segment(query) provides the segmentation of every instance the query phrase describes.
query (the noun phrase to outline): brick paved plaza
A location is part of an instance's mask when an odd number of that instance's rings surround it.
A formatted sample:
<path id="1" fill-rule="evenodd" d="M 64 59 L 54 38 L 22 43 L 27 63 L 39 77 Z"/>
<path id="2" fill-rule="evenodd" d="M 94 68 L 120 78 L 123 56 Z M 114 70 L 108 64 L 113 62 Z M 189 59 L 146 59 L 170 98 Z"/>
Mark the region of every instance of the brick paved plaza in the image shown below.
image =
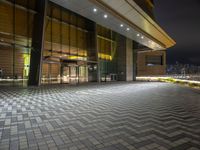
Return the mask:
<path id="1" fill-rule="evenodd" d="M 25 150 L 26 149 L 38 149 L 43 150 L 47 149 L 80 150 L 200 150 L 200 91 L 165 83 L 148 83 L 144 82 L 140 83 L 127 83 L 123 83 L 82 85 L 76 86 L 59 85 L 55 86 L 45 86 L 38 88 L 34 88 L 0 87 L 0 150 L 15 149 Z"/>

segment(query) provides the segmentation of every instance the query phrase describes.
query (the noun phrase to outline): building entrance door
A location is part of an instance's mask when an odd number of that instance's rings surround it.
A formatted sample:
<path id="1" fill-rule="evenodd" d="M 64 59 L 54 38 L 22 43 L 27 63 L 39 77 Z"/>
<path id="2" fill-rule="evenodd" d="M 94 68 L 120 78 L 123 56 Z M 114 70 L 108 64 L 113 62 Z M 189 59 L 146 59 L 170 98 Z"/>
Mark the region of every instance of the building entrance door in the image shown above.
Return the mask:
<path id="1" fill-rule="evenodd" d="M 88 82 L 88 68 L 87 63 L 83 62 L 63 62 L 61 65 L 61 83 L 73 84 L 82 83 Z"/>
<path id="2" fill-rule="evenodd" d="M 78 83 L 78 66 L 74 65 L 66 65 L 61 68 L 62 74 L 62 83 L 74 84 Z"/>

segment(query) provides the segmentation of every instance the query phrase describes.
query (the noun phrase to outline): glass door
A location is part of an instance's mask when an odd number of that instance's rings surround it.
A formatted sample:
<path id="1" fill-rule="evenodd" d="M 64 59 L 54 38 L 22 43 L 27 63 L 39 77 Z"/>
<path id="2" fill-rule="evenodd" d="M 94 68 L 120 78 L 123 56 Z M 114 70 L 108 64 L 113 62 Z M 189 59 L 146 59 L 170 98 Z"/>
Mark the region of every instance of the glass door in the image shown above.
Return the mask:
<path id="1" fill-rule="evenodd" d="M 62 76 L 61 80 L 62 82 L 60 83 L 74 84 L 88 82 L 88 69 L 87 65 L 79 65 L 79 66 L 75 64 L 64 64 L 63 66 L 62 64 L 61 71 Z"/>
<path id="2" fill-rule="evenodd" d="M 88 69 L 86 65 L 82 65 L 84 66 L 79 66 L 78 68 L 78 72 L 79 76 L 78 79 L 79 83 L 83 83 L 88 82 Z"/>
<path id="3" fill-rule="evenodd" d="M 78 83 L 78 67 L 74 65 L 70 66 L 72 65 L 68 66 L 63 66 L 62 69 L 62 83 L 74 84 Z"/>
<path id="4" fill-rule="evenodd" d="M 62 83 L 70 83 L 70 67 L 66 66 L 62 67 Z"/>
<path id="5" fill-rule="evenodd" d="M 69 80 L 71 81 L 68 81 L 72 84 L 74 84 L 78 83 L 78 67 L 76 66 L 69 66 Z"/>

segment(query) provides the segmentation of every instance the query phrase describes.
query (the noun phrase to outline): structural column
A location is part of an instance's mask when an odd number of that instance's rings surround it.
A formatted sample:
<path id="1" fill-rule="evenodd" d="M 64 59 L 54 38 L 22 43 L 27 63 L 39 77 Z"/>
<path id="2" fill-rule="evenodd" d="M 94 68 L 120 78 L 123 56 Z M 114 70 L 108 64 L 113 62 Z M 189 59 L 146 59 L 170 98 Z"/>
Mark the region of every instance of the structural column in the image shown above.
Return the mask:
<path id="1" fill-rule="evenodd" d="M 133 70 L 133 81 L 136 81 L 137 71 L 137 50 L 135 49 L 133 49 L 133 68 L 132 66 Z"/>
<path id="2" fill-rule="evenodd" d="M 100 65 L 99 52 L 98 45 L 99 47 L 98 38 L 97 29 L 97 25 L 95 22 L 95 45 L 96 53 L 97 67 L 97 82 L 100 83 L 101 82 L 101 78 Z"/>
<path id="3" fill-rule="evenodd" d="M 132 40 L 127 38 L 126 41 L 126 81 L 133 81 L 133 44 Z"/>
<path id="4" fill-rule="evenodd" d="M 117 56 L 118 54 L 117 63 L 118 77 L 118 81 L 126 81 L 126 56 L 127 58 L 126 53 L 126 37 L 125 37 L 121 35 L 120 34 L 117 40 Z"/>
<path id="5" fill-rule="evenodd" d="M 164 67 L 164 73 L 165 75 L 167 70 L 166 59 L 166 50 L 163 50 L 163 53 L 162 60 L 163 58 L 162 62 L 163 60 L 162 64 Z"/>
<path id="6" fill-rule="evenodd" d="M 28 84 L 30 86 L 39 86 L 41 83 L 41 79 L 42 61 L 42 52 L 44 48 L 44 44 L 45 26 L 46 14 L 47 10 L 48 0 L 36 0 L 36 10 L 37 12 L 34 17 L 33 29 L 32 38 L 32 46 L 30 64 L 30 70 Z"/>

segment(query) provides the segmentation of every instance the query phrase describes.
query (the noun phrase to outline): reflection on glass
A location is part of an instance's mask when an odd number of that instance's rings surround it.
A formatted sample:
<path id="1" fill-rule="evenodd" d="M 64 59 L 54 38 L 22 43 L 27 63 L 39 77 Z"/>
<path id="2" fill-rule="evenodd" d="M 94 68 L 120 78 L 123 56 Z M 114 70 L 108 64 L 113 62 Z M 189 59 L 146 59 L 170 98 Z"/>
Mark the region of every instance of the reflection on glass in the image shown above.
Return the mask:
<path id="1" fill-rule="evenodd" d="M 69 11 L 65 9 L 61 9 L 61 7 L 54 4 L 50 2 L 48 8 L 48 16 L 46 17 L 47 23 L 46 22 L 45 40 L 45 44 L 43 54 L 44 61 L 44 66 L 42 70 L 43 74 L 43 79 L 48 80 L 52 79 L 52 73 L 48 68 L 52 68 L 48 66 L 53 62 L 60 65 L 54 66 L 61 71 L 60 75 L 61 83 L 69 83 L 88 82 L 88 74 L 87 63 L 83 65 L 78 65 L 79 62 L 95 61 L 94 57 L 96 57 L 94 52 L 92 53 L 89 51 L 95 51 L 91 47 L 91 42 L 90 35 L 92 31 L 87 26 L 88 20 Z M 47 69 L 48 71 L 48 76 L 47 73 Z"/>
<path id="2" fill-rule="evenodd" d="M 3 75 L 1 78 L 6 82 L 10 79 L 17 82 L 20 81 L 25 81 L 28 79 L 30 63 L 30 53 L 32 41 L 31 37 L 32 35 L 32 28 L 34 15 L 33 11 L 29 11 L 30 9 L 34 9 L 35 4 L 35 0 L 31 1 L 29 4 L 27 0 L 22 1 L 20 0 L 16 0 L 15 3 L 19 5 L 20 5 L 20 7 L 15 5 L 12 1 L 0 1 L 0 18 L 1 22 L 0 27 L 0 69 L 1 67 L 3 71 Z"/>

